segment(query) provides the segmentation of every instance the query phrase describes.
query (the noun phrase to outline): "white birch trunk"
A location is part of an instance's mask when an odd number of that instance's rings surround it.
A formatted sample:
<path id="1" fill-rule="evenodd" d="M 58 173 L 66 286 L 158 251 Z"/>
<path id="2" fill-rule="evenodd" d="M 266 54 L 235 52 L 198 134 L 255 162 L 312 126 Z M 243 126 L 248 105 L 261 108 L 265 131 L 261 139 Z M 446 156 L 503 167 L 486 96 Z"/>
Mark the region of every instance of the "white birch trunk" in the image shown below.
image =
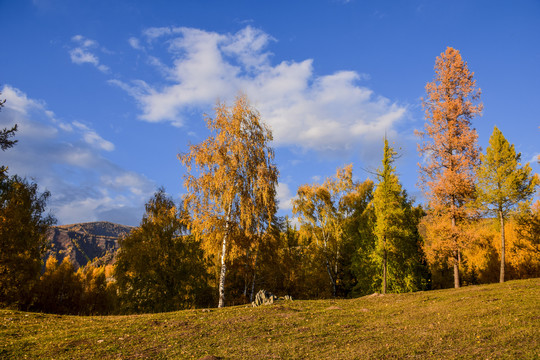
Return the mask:
<path id="1" fill-rule="evenodd" d="M 229 232 L 229 226 L 230 216 L 232 209 L 232 202 L 229 206 L 228 212 L 226 217 L 225 232 L 223 239 L 222 245 L 221 262 L 221 267 L 219 285 L 219 298 L 218 307 L 221 308 L 225 306 L 225 289 L 226 267 L 226 257 L 227 243 Z"/>

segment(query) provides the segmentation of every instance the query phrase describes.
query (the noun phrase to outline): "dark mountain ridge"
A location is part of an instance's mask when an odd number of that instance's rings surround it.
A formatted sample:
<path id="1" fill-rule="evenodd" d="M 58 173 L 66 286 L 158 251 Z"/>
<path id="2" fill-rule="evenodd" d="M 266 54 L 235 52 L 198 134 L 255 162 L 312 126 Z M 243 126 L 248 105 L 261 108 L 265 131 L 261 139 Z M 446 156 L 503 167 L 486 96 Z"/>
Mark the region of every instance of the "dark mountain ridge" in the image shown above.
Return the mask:
<path id="1" fill-rule="evenodd" d="M 79 223 L 67 225 L 54 226 L 49 229 L 48 234 L 48 238 L 51 244 L 51 248 L 48 252 L 46 258 L 52 255 L 54 255 L 60 263 L 67 256 L 72 263 L 77 268 L 84 266 L 89 262 L 93 262 L 97 265 L 105 265 L 113 263 L 119 244 L 118 239 L 129 234 L 133 227 L 104 221 L 98 222 Z"/>

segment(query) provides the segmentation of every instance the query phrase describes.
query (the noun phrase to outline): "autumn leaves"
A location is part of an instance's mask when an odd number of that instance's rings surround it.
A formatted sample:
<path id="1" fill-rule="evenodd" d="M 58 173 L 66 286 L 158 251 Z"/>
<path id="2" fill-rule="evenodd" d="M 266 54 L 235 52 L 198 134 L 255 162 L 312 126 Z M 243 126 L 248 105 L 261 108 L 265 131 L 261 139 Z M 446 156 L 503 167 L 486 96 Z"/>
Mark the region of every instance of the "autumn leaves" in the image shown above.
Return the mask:
<path id="1" fill-rule="evenodd" d="M 427 255 L 433 261 L 436 256 L 452 258 L 454 270 L 454 287 L 460 287 L 460 268 L 462 248 L 468 245 L 467 225 L 481 210 L 490 210 L 501 219 L 501 264 L 500 281 L 504 282 L 504 221 L 510 211 L 518 204 L 531 198 L 538 180 L 535 176 L 531 176 L 531 168 L 527 165 L 522 169 L 518 163 L 520 157 L 508 143 L 499 130 L 495 127 L 486 155 L 480 155 L 476 132 L 470 121 L 476 116 L 481 114 L 482 106 L 479 102 L 480 92 L 473 77 L 458 51 L 450 47 L 437 58 L 435 69 L 436 75 L 434 80 L 426 85 L 427 96 L 423 101 L 426 118 L 425 130 L 417 133 L 423 141 L 419 146 L 419 152 L 426 157 L 426 162 L 420 165 L 420 182 L 428 201 L 428 217 L 424 222 L 427 229 Z"/>
<path id="2" fill-rule="evenodd" d="M 203 240 L 205 249 L 220 251 L 219 307 L 225 306 L 225 285 L 227 266 L 227 255 L 230 248 L 231 237 L 235 239 L 238 250 L 251 254 L 254 264 L 257 263 L 259 244 L 270 225 L 275 214 L 277 205 L 275 198 L 278 175 L 277 168 L 273 162 L 274 156 L 270 143 L 272 139 L 272 133 L 261 120 L 259 113 L 252 109 L 245 96 L 240 96 L 233 107 L 229 108 L 222 104 L 217 106 L 215 119 L 207 118 L 207 125 L 213 134 L 200 144 L 190 146 L 189 153 L 178 156 L 189 172 L 185 179 L 185 185 L 188 191 L 184 205 L 191 215 L 191 230 Z"/>
<path id="3" fill-rule="evenodd" d="M 426 122 L 424 130 L 416 132 L 421 141 L 417 149 L 422 157 L 419 183 L 425 195 L 427 216 L 422 218 L 423 239 L 418 235 L 418 223 L 422 215 L 422 209 L 414 208 L 401 187 L 393 163 L 396 154 L 385 139 L 382 167 L 377 171 L 377 185 L 353 181 L 352 166 L 339 169 L 335 178 L 330 178 L 322 185 L 304 185 L 299 188 L 293 210 L 301 224 L 299 232 L 305 244 L 317 252 L 321 269 L 325 268 L 334 297 L 339 294 L 344 257 L 367 268 L 376 268 L 382 293 L 387 290 L 389 270 L 395 283 L 419 277 L 415 272 L 425 255 L 428 263 L 442 259 L 453 266 L 455 288 L 460 286 L 460 271 L 463 249 L 468 246 L 468 226 L 480 210 L 489 210 L 500 218 L 502 233 L 501 281 L 504 281 L 504 222 L 508 215 L 518 204 L 531 198 L 538 180 L 531 173 L 530 167 L 519 165 L 519 157 L 496 127 L 486 155 L 481 155 L 477 140 L 478 136 L 472 125 L 472 120 L 481 113 L 480 92 L 471 72 L 457 49 L 449 48 L 436 59 L 434 80 L 426 85 L 426 97 L 423 101 Z M 217 105 L 215 118 L 207 118 L 207 125 L 213 134 L 202 143 L 190 146 L 188 153 L 178 156 L 188 172 L 184 180 L 188 192 L 183 202 L 191 217 L 190 230 L 202 240 L 205 250 L 219 257 L 219 306 L 224 306 L 227 265 L 232 251 L 250 259 L 253 277 L 251 287 L 255 286 L 259 249 L 272 226 L 277 206 L 275 198 L 278 174 L 271 145 L 272 133 L 263 123 L 259 113 L 250 106 L 245 96 L 239 96 L 232 108 L 222 104 Z M 371 227 L 363 241 L 349 241 L 351 226 Z M 422 280 L 416 285 L 402 288 L 406 291 L 418 289 Z M 418 259 L 409 268 L 403 267 L 411 258 Z M 366 218 L 361 221 L 352 221 L 353 216 Z M 357 273 L 375 275 L 365 269 Z M 355 202 L 362 201 L 370 206 L 359 206 Z M 352 249 L 356 257 L 345 254 Z M 358 259 L 359 253 L 370 260 Z M 366 229 L 355 229 L 358 234 Z"/>

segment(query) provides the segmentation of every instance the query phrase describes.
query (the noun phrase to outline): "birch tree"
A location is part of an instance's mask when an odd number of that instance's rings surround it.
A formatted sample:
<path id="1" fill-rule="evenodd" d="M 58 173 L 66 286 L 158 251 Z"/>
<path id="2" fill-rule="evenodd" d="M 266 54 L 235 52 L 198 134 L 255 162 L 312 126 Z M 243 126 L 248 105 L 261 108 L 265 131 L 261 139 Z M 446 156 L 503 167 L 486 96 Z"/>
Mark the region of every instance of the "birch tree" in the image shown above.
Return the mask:
<path id="1" fill-rule="evenodd" d="M 478 200 L 486 209 L 490 213 L 495 215 L 499 218 L 500 226 L 501 249 L 500 260 L 500 282 L 505 282 L 505 224 L 511 211 L 515 209 L 520 203 L 531 199 L 538 183 L 537 177 L 531 174 L 532 169 L 528 163 L 523 166 L 520 165 L 521 154 L 515 152 L 514 145 L 509 143 L 498 128 L 494 127 L 486 153 L 481 155 L 481 165 L 478 171 L 478 184 L 477 188 Z"/>
<path id="2" fill-rule="evenodd" d="M 310 239 L 310 245 L 321 254 L 332 290 L 332 295 L 336 297 L 339 280 L 340 261 L 343 256 L 344 246 L 346 239 L 345 228 L 349 217 L 352 213 L 355 197 L 359 196 L 362 184 L 355 182 L 352 177 L 352 164 L 337 170 L 335 177 L 327 178 L 323 184 L 303 185 L 298 188 L 298 198 L 293 200 L 293 213 L 298 215 L 301 226 L 300 232 L 306 238 Z"/>
<path id="3" fill-rule="evenodd" d="M 187 170 L 184 184 L 188 191 L 183 203 L 193 219 L 190 226 L 192 232 L 202 240 L 206 251 L 219 256 L 220 261 L 219 286 L 219 307 L 225 306 L 225 293 L 228 253 L 235 244 L 235 238 L 248 239 L 248 244 L 242 244 L 256 254 L 260 239 L 271 223 L 276 211 L 276 187 L 278 171 L 274 163 L 274 152 L 270 145 L 272 138 L 271 130 L 264 124 L 258 112 L 251 107 L 246 96 L 238 96 L 233 107 L 228 107 L 224 104 L 217 104 L 214 118 L 206 117 L 207 126 L 211 132 L 210 136 L 200 144 L 190 145 L 189 150 L 186 154 L 180 154 L 179 159 Z"/>
<path id="4" fill-rule="evenodd" d="M 435 70 L 436 74 L 434 80 L 426 85 L 427 97 L 423 99 L 423 107 L 425 111 L 425 130 L 417 132 L 423 142 L 418 147 L 420 155 L 424 157 L 424 162 L 420 165 L 420 184 L 424 191 L 429 204 L 431 214 L 439 226 L 438 237 L 430 242 L 437 252 L 453 259 L 454 275 L 454 285 L 457 289 L 460 285 L 459 273 L 460 249 L 466 241 L 460 223 L 467 218 L 467 205 L 475 197 L 475 170 L 479 162 L 479 148 L 477 144 L 477 133 L 471 126 L 471 122 L 474 117 L 481 114 L 482 104 L 478 103 L 481 92 L 476 86 L 476 82 L 458 50 L 449 47 L 436 59 Z"/>

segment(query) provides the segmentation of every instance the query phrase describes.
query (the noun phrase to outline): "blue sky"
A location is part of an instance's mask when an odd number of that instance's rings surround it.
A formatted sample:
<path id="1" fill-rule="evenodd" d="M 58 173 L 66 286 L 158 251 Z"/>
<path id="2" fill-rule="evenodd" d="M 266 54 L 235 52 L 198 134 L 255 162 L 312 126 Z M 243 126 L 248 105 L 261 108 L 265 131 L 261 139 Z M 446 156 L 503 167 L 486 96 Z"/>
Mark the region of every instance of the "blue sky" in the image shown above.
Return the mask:
<path id="1" fill-rule="evenodd" d="M 334 174 L 337 167 L 353 162 L 355 176 L 362 181 L 379 165 L 385 132 L 401 155 L 396 166 L 405 189 L 419 199 L 415 129 L 423 128 L 424 117 L 421 105 L 425 84 L 433 79 L 435 58 L 449 46 L 459 49 L 482 90 L 483 116 L 474 120 L 481 147 L 485 148 L 495 124 L 528 162 L 540 153 L 540 89 L 540 1 L 367 1 L 363 0 L 271 1 L 164 1 L 0 0 L 0 89 L 7 102 L 0 114 L 0 128 L 19 123 L 18 146 L 0 154 L 0 163 L 9 165 L 10 173 L 30 177 L 53 194 L 48 205 L 60 224 L 105 220 L 136 226 L 142 217 L 145 202 L 160 185 L 177 199 L 182 195 L 184 170 L 175 155 L 207 137 L 203 114 L 211 114 L 217 100 L 231 103 L 240 90 L 246 93 L 273 131 L 279 175 L 280 215 L 290 214 L 290 201 L 300 184 L 318 182 Z M 533 171 L 540 172 L 539 164 L 533 163 Z"/>

